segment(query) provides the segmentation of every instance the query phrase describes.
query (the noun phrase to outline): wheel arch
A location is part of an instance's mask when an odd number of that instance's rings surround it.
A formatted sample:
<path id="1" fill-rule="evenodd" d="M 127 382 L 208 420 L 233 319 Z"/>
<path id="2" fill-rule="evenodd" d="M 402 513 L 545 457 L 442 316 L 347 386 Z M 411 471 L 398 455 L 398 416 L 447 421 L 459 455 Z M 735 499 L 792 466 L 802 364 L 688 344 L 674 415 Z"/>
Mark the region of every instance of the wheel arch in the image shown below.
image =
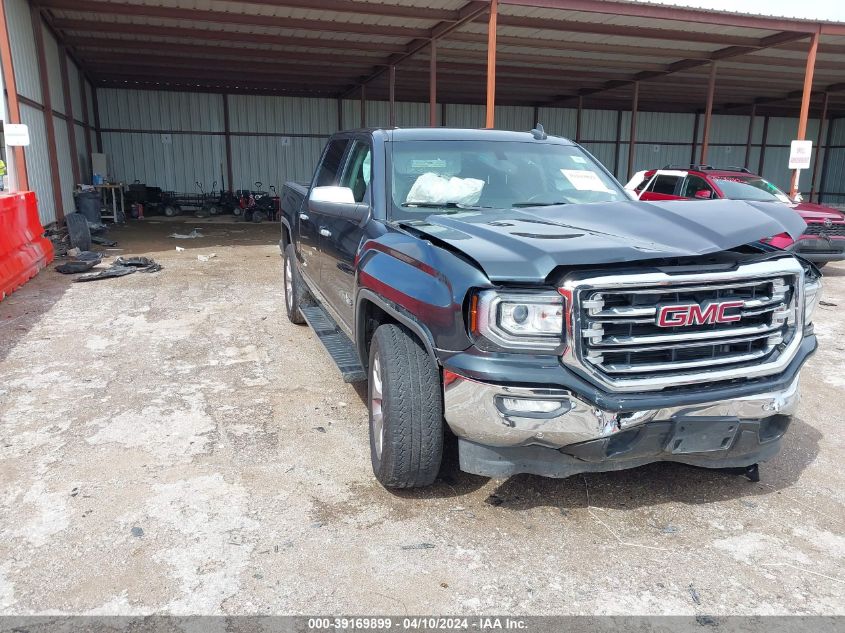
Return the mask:
<path id="1" fill-rule="evenodd" d="M 361 289 L 357 295 L 354 327 L 356 347 L 363 367 L 367 368 L 369 363 L 369 349 L 375 328 L 370 325 L 373 320 L 379 325 L 386 323 L 395 323 L 405 326 L 423 345 L 433 362 L 438 363 L 433 337 L 428 328 L 400 307 L 395 305 L 367 289 Z"/>

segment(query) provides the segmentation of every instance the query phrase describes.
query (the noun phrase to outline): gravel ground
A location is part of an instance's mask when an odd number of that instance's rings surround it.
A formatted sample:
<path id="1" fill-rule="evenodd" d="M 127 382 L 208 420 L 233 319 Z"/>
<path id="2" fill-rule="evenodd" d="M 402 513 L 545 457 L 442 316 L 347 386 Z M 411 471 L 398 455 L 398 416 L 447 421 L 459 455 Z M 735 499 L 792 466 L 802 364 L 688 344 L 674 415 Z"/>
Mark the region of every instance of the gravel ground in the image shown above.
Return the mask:
<path id="1" fill-rule="evenodd" d="M 380 488 L 370 472 L 364 392 L 344 384 L 309 328 L 290 325 L 284 316 L 275 226 L 185 220 L 148 222 L 112 232 L 124 254 L 152 255 L 165 270 L 79 285 L 49 269 L 0 305 L 0 614 L 143 614 L 366 613 L 659 614 L 845 614 L 845 481 L 841 407 L 845 398 L 845 266 L 827 267 L 825 301 L 816 318 L 821 347 L 802 374 L 804 399 L 780 455 L 761 467 L 762 481 L 671 464 L 555 481 L 527 475 L 496 481 L 458 473 L 428 490 L 396 493 Z M 202 227 L 203 239 L 174 240 L 167 233 Z"/>

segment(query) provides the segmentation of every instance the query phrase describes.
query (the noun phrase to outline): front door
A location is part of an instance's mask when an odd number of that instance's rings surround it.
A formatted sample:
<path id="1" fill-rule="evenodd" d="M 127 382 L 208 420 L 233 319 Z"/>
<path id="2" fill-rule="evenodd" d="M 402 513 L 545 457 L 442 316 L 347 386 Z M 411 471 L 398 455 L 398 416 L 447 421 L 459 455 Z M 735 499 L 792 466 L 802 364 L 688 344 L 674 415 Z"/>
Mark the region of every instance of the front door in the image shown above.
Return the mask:
<path id="1" fill-rule="evenodd" d="M 315 211 L 306 199 L 296 220 L 299 227 L 299 248 L 302 265 L 302 273 L 315 285 L 319 286 L 321 273 L 320 240 L 319 230 L 322 220 L 322 214 Z M 313 182 L 312 187 L 337 185 L 340 177 L 344 158 L 350 139 L 338 139 L 329 143 L 324 151 L 322 158 Z"/>
<path id="2" fill-rule="evenodd" d="M 323 215 L 320 219 L 321 285 L 326 299 L 351 331 L 354 321 L 353 308 L 354 304 L 355 258 L 364 235 L 364 231 L 357 220 Z M 372 166 L 372 151 L 368 141 L 362 139 L 353 141 L 348 151 L 339 185 L 351 189 L 356 202 L 369 204 Z"/>

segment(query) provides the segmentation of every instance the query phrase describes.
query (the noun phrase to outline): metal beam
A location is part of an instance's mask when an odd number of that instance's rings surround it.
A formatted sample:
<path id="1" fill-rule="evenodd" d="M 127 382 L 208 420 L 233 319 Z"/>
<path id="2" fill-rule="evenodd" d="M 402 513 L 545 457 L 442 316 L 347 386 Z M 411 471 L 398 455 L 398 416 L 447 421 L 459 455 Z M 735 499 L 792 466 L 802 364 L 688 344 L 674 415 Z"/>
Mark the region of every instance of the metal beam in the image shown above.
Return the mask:
<path id="1" fill-rule="evenodd" d="M 803 90 L 797 133 L 797 140 L 803 140 L 805 139 L 814 72 L 820 34 L 821 33 L 815 32 L 812 37 L 808 51 Z M 790 196 L 794 198 L 798 191 L 798 178 L 799 170 L 795 170 L 792 176 L 790 190 Z"/>
<path id="2" fill-rule="evenodd" d="M 109 0 L 46 0 L 42 5 L 46 8 L 53 8 L 82 13 L 90 13 L 96 16 L 98 21 L 105 16 L 112 15 L 138 17 L 156 19 L 197 22 L 267 28 L 271 27 L 289 30 L 301 30 L 372 35 L 385 35 L 385 31 L 389 30 L 389 36 L 411 38 L 426 37 L 428 31 L 423 28 L 392 26 L 388 28 L 380 25 L 357 22 L 343 22 L 330 20 L 308 19 L 249 14 L 205 9 L 201 10 L 162 6 L 122 3 Z"/>
<path id="3" fill-rule="evenodd" d="M 230 117 L 229 94 L 222 94 L 223 104 L 224 131 L 225 139 L 225 146 L 228 186 L 228 190 L 234 191 L 233 176 L 233 159 L 231 139 L 231 126 Z M 221 191 L 225 189 L 221 182 Z"/>
<path id="4" fill-rule="evenodd" d="M 20 107 L 9 35 L 5 9 L 5 2 L 0 1 L 0 60 L 2 64 L 3 80 L 6 88 L 7 106 L 10 124 L 21 124 Z M 13 186 L 20 190 L 29 190 L 29 185 L 24 147 L 12 147 L 15 182 Z"/>
<path id="5" fill-rule="evenodd" d="M 462 7 L 458 12 L 459 19 L 448 22 L 441 22 L 427 31 L 423 37 L 415 39 L 406 45 L 401 53 L 391 56 L 383 67 L 376 68 L 370 75 L 361 78 L 359 83 L 366 84 L 372 82 L 383 74 L 387 67 L 401 63 L 427 47 L 433 41 L 438 40 L 469 23 L 488 11 L 491 0 L 473 0 Z M 354 85 L 341 95 L 343 97 L 354 91 Z M 395 32 L 393 28 L 390 28 L 391 35 Z"/>
<path id="6" fill-rule="evenodd" d="M 580 96 L 588 96 L 630 85 L 636 82 L 654 79 L 706 65 L 714 61 L 727 59 L 745 54 L 753 50 L 758 50 L 781 44 L 785 42 L 807 37 L 806 33 L 779 33 L 754 41 L 753 45 L 733 46 L 720 49 L 710 54 L 707 59 L 691 58 L 683 59 L 667 65 L 660 71 L 647 71 L 641 72 L 626 80 L 615 80 L 609 81 L 599 88 L 582 89 L 573 95 L 566 95 L 554 100 L 555 104 L 574 99 Z"/>
<path id="7" fill-rule="evenodd" d="M 500 0 L 503 4 L 524 6 L 538 8 L 555 9 L 642 18 L 653 20 L 667 20 L 770 30 L 788 30 L 801 31 L 809 33 L 815 30 L 815 25 L 782 18 L 751 16 L 747 16 L 731 12 L 712 11 L 656 5 L 647 3 L 639 3 L 601 0 Z M 841 34 L 845 35 L 845 28 Z"/>
<path id="8" fill-rule="evenodd" d="M 42 101 L 47 141 L 47 150 L 50 166 L 52 190 L 56 212 L 57 220 L 62 220 L 65 215 L 64 202 L 60 176 L 54 119 L 43 33 L 43 23 L 39 9 L 35 6 L 31 6 L 30 10 L 42 97 Z"/>
<path id="9" fill-rule="evenodd" d="M 70 91 L 70 85 L 68 73 L 67 54 L 64 45 L 59 44 L 58 49 L 61 79 L 62 89 L 64 100 L 65 115 L 67 116 L 66 124 L 69 147 L 71 154 L 71 161 L 74 185 L 81 182 L 78 150 L 76 142 L 75 118 L 74 114 L 72 97 Z"/>
<path id="10" fill-rule="evenodd" d="M 639 82 L 634 82 L 633 87 L 633 92 L 631 106 L 631 116 L 630 129 L 629 146 L 627 168 L 627 176 L 626 180 L 630 180 L 633 174 L 633 170 L 636 148 L 637 120 L 638 116 Z"/>
<path id="11" fill-rule="evenodd" d="M 396 127 L 395 97 L 396 73 L 396 66 L 390 66 L 389 71 L 389 127 Z"/>
<path id="12" fill-rule="evenodd" d="M 717 64 L 714 60 L 711 64 L 708 86 L 702 142 L 699 162 L 702 164 L 707 164 L 712 116 L 717 67 Z"/>
<path id="13" fill-rule="evenodd" d="M 816 149 L 813 168 L 813 175 L 809 199 L 811 203 L 817 190 L 817 184 L 819 181 L 819 161 L 822 150 L 822 145 L 823 131 L 827 115 L 829 100 L 829 93 L 825 92 L 823 99 L 822 110 L 819 122 L 816 144 Z"/>
<path id="14" fill-rule="evenodd" d="M 429 127 L 437 127 L 438 122 L 437 119 L 437 40 L 432 40 L 430 47 L 429 72 Z"/>
<path id="15" fill-rule="evenodd" d="M 749 117 L 749 121 L 746 144 L 744 166 L 745 168 L 749 168 L 751 145 L 752 147 L 754 124 L 755 124 L 756 110 L 757 107 L 755 103 L 752 107 Z"/>

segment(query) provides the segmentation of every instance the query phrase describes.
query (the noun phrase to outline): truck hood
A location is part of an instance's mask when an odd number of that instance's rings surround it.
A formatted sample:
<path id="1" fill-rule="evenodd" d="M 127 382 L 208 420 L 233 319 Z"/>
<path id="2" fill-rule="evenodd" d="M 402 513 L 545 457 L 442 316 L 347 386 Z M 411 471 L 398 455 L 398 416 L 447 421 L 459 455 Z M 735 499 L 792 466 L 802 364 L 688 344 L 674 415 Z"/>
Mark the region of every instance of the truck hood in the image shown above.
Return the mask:
<path id="1" fill-rule="evenodd" d="M 747 202 L 730 200 L 649 202 L 635 201 L 540 207 L 502 210 L 484 209 L 429 216 L 422 222 L 408 222 L 403 225 L 449 245 L 474 260 L 491 280 L 541 284 L 557 266 L 606 264 L 660 258 L 703 255 L 726 250 L 786 232 L 796 240 L 807 226 L 799 214 L 782 203 Z"/>

